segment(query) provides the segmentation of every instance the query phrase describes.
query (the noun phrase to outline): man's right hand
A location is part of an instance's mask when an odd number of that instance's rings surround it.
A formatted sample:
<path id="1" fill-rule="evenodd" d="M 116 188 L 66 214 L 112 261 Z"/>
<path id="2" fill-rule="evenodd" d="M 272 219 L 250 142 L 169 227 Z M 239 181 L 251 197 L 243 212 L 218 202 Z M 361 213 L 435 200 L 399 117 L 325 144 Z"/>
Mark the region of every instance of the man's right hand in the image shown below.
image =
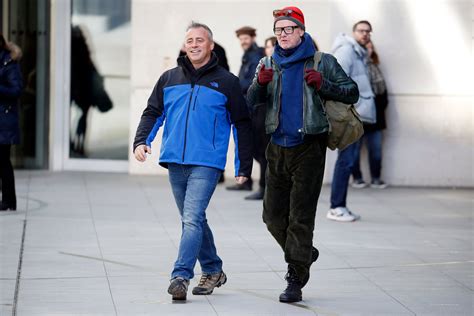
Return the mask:
<path id="1" fill-rule="evenodd" d="M 146 159 L 146 153 L 151 154 L 151 147 L 150 147 L 143 144 L 138 146 L 137 146 L 134 152 L 135 157 L 137 161 L 144 162 Z"/>
<path id="2" fill-rule="evenodd" d="M 267 85 L 273 78 L 273 70 L 272 68 L 268 69 L 265 68 L 265 64 L 264 66 L 263 64 L 258 73 L 258 77 L 257 80 L 260 85 Z"/>

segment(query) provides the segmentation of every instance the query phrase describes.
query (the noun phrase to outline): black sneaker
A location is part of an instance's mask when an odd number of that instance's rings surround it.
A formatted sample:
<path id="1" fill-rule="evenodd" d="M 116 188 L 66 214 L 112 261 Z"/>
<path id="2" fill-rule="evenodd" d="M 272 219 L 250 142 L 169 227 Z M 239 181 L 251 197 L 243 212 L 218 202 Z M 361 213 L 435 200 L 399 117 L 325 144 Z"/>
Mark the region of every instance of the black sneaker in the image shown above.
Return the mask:
<path id="1" fill-rule="evenodd" d="M 249 180 L 242 184 L 237 184 L 230 186 L 226 187 L 227 190 L 236 191 L 252 191 L 252 184 Z"/>
<path id="2" fill-rule="evenodd" d="M 16 211 L 16 205 L 7 203 L 5 202 L 1 202 L 0 207 L 0 211 L 6 211 L 10 210 L 12 211 Z"/>
<path id="3" fill-rule="evenodd" d="M 250 195 L 245 197 L 245 200 L 263 200 L 264 194 L 264 190 L 262 189 L 258 189 L 260 190 Z"/>
<path id="4" fill-rule="evenodd" d="M 221 273 L 213 274 L 207 274 L 203 273 L 199 282 L 198 286 L 194 287 L 192 291 L 193 295 L 208 295 L 212 294 L 215 287 L 219 287 L 227 282 L 227 278 L 224 272 L 219 272 Z"/>
<path id="5" fill-rule="evenodd" d="M 291 267 L 289 267 L 285 279 L 287 282 L 287 287 L 284 291 L 279 297 L 279 301 L 285 303 L 291 303 L 298 302 L 302 300 L 302 291 L 303 283 L 299 279 L 297 275 L 295 270 Z"/>
<path id="6" fill-rule="evenodd" d="M 381 180 L 380 179 L 376 179 L 372 181 L 370 186 L 371 188 L 380 189 L 385 189 L 387 186 L 387 184 Z"/>
<path id="7" fill-rule="evenodd" d="M 172 278 L 170 285 L 168 289 L 168 293 L 172 295 L 172 300 L 175 301 L 185 301 L 187 296 L 187 292 L 189 284 L 189 280 L 185 280 L 185 279 L 181 277 L 177 277 L 173 279 Z"/>

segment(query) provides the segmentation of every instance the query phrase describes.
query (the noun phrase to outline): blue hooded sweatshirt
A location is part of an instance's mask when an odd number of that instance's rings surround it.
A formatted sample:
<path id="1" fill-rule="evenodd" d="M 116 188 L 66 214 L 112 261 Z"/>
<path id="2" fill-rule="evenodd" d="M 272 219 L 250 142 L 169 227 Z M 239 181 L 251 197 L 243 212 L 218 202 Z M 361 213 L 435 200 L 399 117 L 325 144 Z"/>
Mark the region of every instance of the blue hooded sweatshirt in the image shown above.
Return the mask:
<path id="1" fill-rule="evenodd" d="M 303 143 L 303 135 L 299 131 L 303 126 L 303 94 L 304 64 L 307 59 L 313 57 L 316 51 L 311 36 L 307 33 L 305 33 L 300 44 L 295 48 L 284 50 L 277 44 L 272 56 L 274 62 L 278 65 L 281 70 L 282 81 L 281 100 L 281 107 L 279 115 L 279 126 L 272 135 L 271 140 L 274 144 L 284 147 L 292 147 Z"/>

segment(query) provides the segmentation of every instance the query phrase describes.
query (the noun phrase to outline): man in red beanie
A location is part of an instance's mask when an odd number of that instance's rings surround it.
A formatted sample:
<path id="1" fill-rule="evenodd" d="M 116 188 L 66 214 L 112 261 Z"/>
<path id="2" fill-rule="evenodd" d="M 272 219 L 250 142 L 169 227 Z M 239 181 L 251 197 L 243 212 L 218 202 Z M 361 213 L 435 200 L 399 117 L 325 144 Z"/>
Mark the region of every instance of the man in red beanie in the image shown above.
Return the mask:
<path id="1" fill-rule="evenodd" d="M 274 33 L 278 39 L 271 59 L 265 57 L 259 62 L 253 82 L 248 91 L 248 101 L 251 107 L 266 102 L 266 112 L 265 127 L 266 133 L 272 136 L 266 152 L 266 157 L 268 161 L 266 185 L 263 207 L 263 219 L 268 229 L 283 250 L 288 269 L 286 276 L 287 286 L 279 298 L 280 302 L 297 302 L 302 300 L 302 289 L 308 281 L 311 264 L 318 259 L 319 252 L 313 245 L 313 235 L 317 204 L 323 180 L 329 124 L 326 117 L 322 100 L 334 100 L 346 103 L 355 103 L 359 97 L 357 85 L 349 78 L 333 56 L 328 54 L 323 54 L 319 66 L 314 64 L 314 57 L 316 50 L 311 37 L 305 30 L 305 19 L 302 11 L 296 7 L 287 7 L 274 11 Z"/>

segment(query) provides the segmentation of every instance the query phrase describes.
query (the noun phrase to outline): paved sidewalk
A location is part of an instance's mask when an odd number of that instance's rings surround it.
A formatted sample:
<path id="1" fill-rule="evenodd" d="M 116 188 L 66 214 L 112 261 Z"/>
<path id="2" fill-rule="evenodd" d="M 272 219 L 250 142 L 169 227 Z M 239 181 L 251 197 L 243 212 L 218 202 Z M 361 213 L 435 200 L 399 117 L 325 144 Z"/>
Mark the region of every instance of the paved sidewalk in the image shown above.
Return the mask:
<path id="1" fill-rule="evenodd" d="M 142 177 L 116 174 L 32 171 L 21 171 L 17 173 L 18 212 L 0 212 L 0 315 L 295 315 L 470 315 L 474 314 L 473 190 L 401 188 L 350 190 L 349 202 L 355 212 L 361 214 L 362 220 L 355 223 L 340 223 L 328 221 L 325 217 L 328 208 L 329 188 L 324 186 L 320 201 L 314 241 L 321 253 L 320 258 L 312 267 L 310 283 L 303 290 L 303 301 L 298 304 L 281 304 L 277 297 L 285 286 L 284 277 L 286 266 L 280 249 L 267 231 L 261 219 L 261 203 L 242 200 L 246 193 L 229 192 L 220 184 L 211 202 L 207 214 L 229 281 L 210 296 L 194 296 L 189 293 L 187 304 L 172 304 L 166 290 L 180 235 L 180 222 L 166 177 Z M 197 277 L 190 285 L 195 286 Z"/>

